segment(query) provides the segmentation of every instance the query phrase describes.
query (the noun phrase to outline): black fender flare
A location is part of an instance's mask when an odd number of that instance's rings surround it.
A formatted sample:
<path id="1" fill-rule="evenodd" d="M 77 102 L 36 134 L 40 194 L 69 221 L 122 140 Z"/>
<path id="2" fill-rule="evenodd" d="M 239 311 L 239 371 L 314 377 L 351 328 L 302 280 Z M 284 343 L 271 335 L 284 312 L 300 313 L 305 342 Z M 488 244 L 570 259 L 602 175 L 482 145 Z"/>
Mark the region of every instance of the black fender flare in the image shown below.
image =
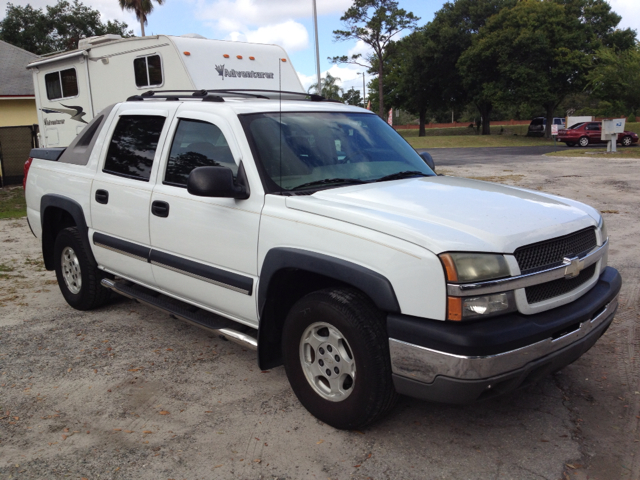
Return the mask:
<path id="1" fill-rule="evenodd" d="M 358 289 L 367 295 L 380 310 L 389 313 L 400 313 L 400 306 L 391 282 L 381 274 L 361 265 L 338 258 L 316 252 L 293 248 L 279 247 L 270 250 L 265 257 L 260 274 L 258 289 L 258 310 L 260 318 L 258 332 L 258 362 L 262 369 L 271 368 L 278 365 L 278 354 L 273 355 L 274 342 L 279 342 L 279 335 L 273 335 L 273 331 L 280 329 L 279 319 L 265 315 L 265 307 L 267 303 L 271 281 L 278 272 L 284 270 L 295 270 L 304 271 L 335 280 Z"/>
<path id="2" fill-rule="evenodd" d="M 52 217 L 46 213 L 49 208 L 57 208 L 66 212 L 72 217 L 80 233 L 85 250 L 88 254 L 91 261 L 96 264 L 88 237 L 88 228 L 82 206 L 74 200 L 64 196 L 55 194 L 46 194 L 41 197 L 40 207 L 42 234 L 42 245 L 43 257 L 47 271 L 55 268 L 53 256 L 53 250 L 55 238 L 52 238 L 52 230 L 51 225 Z"/>

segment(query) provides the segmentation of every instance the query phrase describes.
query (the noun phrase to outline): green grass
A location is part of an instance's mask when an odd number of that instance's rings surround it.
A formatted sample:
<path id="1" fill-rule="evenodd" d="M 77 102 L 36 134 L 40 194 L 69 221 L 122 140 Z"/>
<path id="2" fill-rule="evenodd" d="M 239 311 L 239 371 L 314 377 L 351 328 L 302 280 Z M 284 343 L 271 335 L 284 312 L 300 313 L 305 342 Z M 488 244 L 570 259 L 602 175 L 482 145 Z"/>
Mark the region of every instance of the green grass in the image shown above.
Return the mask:
<path id="1" fill-rule="evenodd" d="M 553 141 L 538 137 L 529 137 L 517 135 L 496 135 L 484 136 L 480 135 L 458 136 L 435 136 L 417 137 L 417 129 L 414 135 L 412 130 L 410 135 L 405 135 L 404 131 L 399 131 L 408 142 L 416 149 L 423 148 L 457 148 L 492 147 L 535 146 L 553 146 Z"/>
<path id="2" fill-rule="evenodd" d="M 634 132 L 635 133 L 639 135 L 640 135 L 640 122 L 635 122 L 633 123 L 626 123 L 625 128 L 625 130 Z"/>
<path id="3" fill-rule="evenodd" d="M 574 157 L 580 157 L 585 158 L 596 157 L 617 158 L 640 159 L 640 147 L 633 147 L 625 148 L 618 146 L 616 153 L 607 153 L 605 148 L 594 148 L 570 150 L 564 149 L 563 151 L 548 153 L 545 156 Z"/>
<path id="4" fill-rule="evenodd" d="M 24 193 L 22 186 L 12 186 L 8 187 L 0 188 L 0 219 L 9 218 L 18 218 L 26 216 L 26 203 Z"/>
<path id="5" fill-rule="evenodd" d="M 481 136 L 477 134 L 475 127 L 473 129 L 466 127 L 453 127 L 451 128 L 437 128 L 431 129 L 427 128 L 425 131 L 425 136 Z M 527 134 L 528 129 L 528 125 L 501 126 L 491 125 L 491 135 L 499 135 L 502 130 L 502 135 L 508 135 L 506 136 L 516 135 L 523 136 Z M 419 129 L 400 129 L 397 131 L 407 138 L 414 137 L 418 137 Z"/>

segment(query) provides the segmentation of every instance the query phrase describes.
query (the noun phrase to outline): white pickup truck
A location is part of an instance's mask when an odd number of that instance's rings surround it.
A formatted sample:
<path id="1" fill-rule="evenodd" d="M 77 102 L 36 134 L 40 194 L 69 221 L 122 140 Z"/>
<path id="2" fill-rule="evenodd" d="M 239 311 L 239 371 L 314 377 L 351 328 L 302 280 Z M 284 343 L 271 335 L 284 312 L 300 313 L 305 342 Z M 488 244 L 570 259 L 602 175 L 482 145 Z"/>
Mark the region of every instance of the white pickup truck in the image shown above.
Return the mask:
<path id="1" fill-rule="evenodd" d="M 466 403 L 510 392 L 574 362 L 595 343 L 613 321 L 622 278 L 607 263 L 608 239 L 602 216 L 588 205 L 551 195 L 479 181 L 436 175 L 432 160 L 415 152 L 393 129 L 371 112 L 299 93 L 246 90 L 151 92 L 111 106 L 99 113 L 67 148 L 34 149 L 25 167 L 29 225 L 41 243 L 46 269 L 55 270 L 62 294 L 72 307 L 84 310 L 101 306 L 113 291 L 147 304 L 257 350 L 260 369 L 284 365 L 292 387 L 302 404 L 317 418 L 338 428 L 360 428 L 390 411 L 398 393 L 439 402 Z"/>

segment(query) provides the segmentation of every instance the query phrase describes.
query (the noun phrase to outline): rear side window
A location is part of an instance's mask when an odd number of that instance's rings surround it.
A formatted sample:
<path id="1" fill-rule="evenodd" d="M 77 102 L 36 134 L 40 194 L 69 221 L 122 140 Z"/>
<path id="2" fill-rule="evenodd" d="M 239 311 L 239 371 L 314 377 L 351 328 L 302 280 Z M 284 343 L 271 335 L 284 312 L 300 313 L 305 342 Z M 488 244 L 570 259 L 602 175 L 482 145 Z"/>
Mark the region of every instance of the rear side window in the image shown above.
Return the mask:
<path id="1" fill-rule="evenodd" d="M 157 145 L 165 120 L 164 116 L 146 116 L 133 115 L 120 117 L 110 142 L 103 172 L 143 181 L 149 180 Z"/>
<path id="2" fill-rule="evenodd" d="M 238 169 L 225 137 L 218 127 L 208 122 L 193 120 L 181 119 L 176 132 L 172 145 L 164 182 L 166 184 L 178 186 L 186 186 L 189 174 L 195 168 L 203 166 L 222 166 L 230 168 L 235 176 Z"/>
<path id="3" fill-rule="evenodd" d="M 151 55 L 134 59 L 134 69 L 136 85 L 139 87 L 155 86 L 162 85 L 163 81 L 162 66 L 161 56 L 157 55 Z"/>
<path id="4" fill-rule="evenodd" d="M 77 77 L 75 68 L 49 73 L 45 75 L 45 80 L 47 95 L 48 100 L 54 100 L 62 98 L 74 97 L 78 95 L 78 88 Z"/>

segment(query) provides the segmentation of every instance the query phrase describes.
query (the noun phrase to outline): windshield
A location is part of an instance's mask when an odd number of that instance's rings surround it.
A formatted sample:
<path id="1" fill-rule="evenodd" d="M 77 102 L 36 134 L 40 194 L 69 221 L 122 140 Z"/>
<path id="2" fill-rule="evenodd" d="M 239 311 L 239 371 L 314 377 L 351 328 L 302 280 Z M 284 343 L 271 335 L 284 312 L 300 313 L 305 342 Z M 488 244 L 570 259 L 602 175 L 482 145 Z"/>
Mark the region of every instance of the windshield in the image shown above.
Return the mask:
<path id="1" fill-rule="evenodd" d="M 253 144 L 254 155 L 261 164 L 263 173 L 267 178 L 271 190 L 284 191 L 370 182 L 398 174 L 390 179 L 406 176 L 434 176 L 435 174 L 405 140 L 376 115 L 363 113 L 330 113 L 312 112 L 296 113 L 285 112 L 247 115 L 242 118 L 246 132 Z"/>

